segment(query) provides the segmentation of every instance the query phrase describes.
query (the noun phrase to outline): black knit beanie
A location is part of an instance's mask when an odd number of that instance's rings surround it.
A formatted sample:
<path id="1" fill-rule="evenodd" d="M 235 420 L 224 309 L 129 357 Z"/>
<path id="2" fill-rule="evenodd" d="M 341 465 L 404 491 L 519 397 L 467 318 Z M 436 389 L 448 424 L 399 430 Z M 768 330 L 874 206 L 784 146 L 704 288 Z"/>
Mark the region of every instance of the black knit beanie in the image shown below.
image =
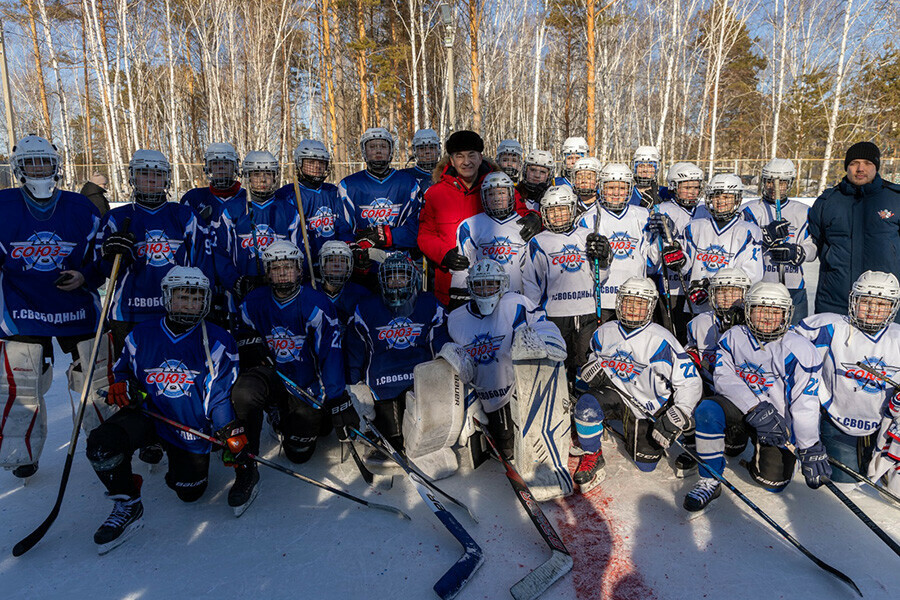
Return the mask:
<path id="1" fill-rule="evenodd" d="M 468 130 L 459 130 L 450 135 L 445 144 L 445 151 L 449 154 L 470 151 L 483 152 L 484 148 L 484 143 L 481 137 L 476 132 Z"/>
<path id="2" fill-rule="evenodd" d="M 861 159 L 871 161 L 876 167 L 876 172 L 880 170 L 880 150 L 875 143 L 864 141 L 852 145 L 847 151 L 844 162 L 845 171 L 853 160 Z"/>

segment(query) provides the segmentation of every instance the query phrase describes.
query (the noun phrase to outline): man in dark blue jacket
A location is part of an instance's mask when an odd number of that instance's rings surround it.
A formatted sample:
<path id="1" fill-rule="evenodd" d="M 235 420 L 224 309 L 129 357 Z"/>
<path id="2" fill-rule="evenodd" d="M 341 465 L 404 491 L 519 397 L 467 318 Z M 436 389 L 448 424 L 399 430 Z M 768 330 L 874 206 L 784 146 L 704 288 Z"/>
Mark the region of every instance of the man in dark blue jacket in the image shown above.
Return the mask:
<path id="1" fill-rule="evenodd" d="M 886 271 L 900 277 L 900 186 L 882 179 L 878 172 L 880 167 L 880 151 L 873 142 L 859 142 L 848 148 L 844 163 L 847 174 L 838 185 L 825 191 L 815 202 L 809 213 L 809 231 L 817 246 L 820 263 L 819 279 L 815 302 L 815 313 L 828 312 L 846 314 L 848 298 L 852 283 L 866 270 Z"/>

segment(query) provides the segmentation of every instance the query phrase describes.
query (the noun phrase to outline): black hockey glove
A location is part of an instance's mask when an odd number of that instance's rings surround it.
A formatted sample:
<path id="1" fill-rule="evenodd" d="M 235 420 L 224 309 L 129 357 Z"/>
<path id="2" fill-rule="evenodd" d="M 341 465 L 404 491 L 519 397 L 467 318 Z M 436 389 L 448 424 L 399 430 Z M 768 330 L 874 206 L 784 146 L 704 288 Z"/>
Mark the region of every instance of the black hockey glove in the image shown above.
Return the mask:
<path id="1" fill-rule="evenodd" d="M 665 245 L 662 249 L 662 259 L 667 268 L 676 272 L 680 272 L 686 264 L 686 258 L 679 242 L 673 240 L 672 245 Z"/>
<path id="2" fill-rule="evenodd" d="M 700 280 L 695 280 L 690 283 L 687 293 L 692 303 L 696 306 L 704 304 L 708 301 L 709 293 L 708 295 L 709 281 L 706 277 Z"/>
<path id="3" fill-rule="evenodd" d="M 816 489 L 830 480 L 832 470 L 828 460 L 828 456 L 824 447 L 821 441 L 817 441 L 814 445 L 808 448 L 797 450 L 798 457 L 801 463 L 801 471 L 805 479 L 808 486 L 813 489 Z"/>
<path id="4" fill-rule="evenodd" d="M 365 274 L 372 268 L 372 261 L 369 256 L 368 248 L 362 247 L 354 242 L 350 247 L 353 254 L 353 265 L 354 273 L 361 275 Z"/>
<path id="5" fill-rule="evenodd" d="M 657 418 L 652 430 L 652 437 L 663 449 L 667 449 L 676 438 L 685 431 L 693 427 L 693 420 L 690 413 L 677 404 L 672 404 L 662 415 Z"/>
<path id="6" fill-rule="evenodd" d="M 586 238 L 586 255 L 591 261 L 598 260 L 600 268 L 605 269 L 610 266 L 612 253 L 611 246 L 608 239 L 604 236 L 594 233 L 589 233 Z"/>
<path id="7" fill-rule="evenodd" d="M 251 460 L 249 456 L 248 439 L 246 435 L 244 423 L 236 419 L 216 432 L 215 437 L 224 444 L 222 459 L 224 465 L 229 466 L 245 464 Z"/>
<path id="8" fill-rule="evenodd" d="M 666 214 L 661 212 L 654 212 L 650 214 L 647 225 L 647 230 L 658 236 L 666 237 L 666 227 L 670 235 L 675 229 L 674 223 L 670 217 Z"/>
<path id="9" fill-rule="evenodd" d="M 242 301 L 249 293 L 258 287 L 265 285 L 265 280 L 264 276 L 240 275 L 236 281 L 232 289 L 233 294 L 235 295 L 238 302 Z"/>
<path id="10" fill-rule="evenodd" d="M 117 254 L 122 256 L 122 266 L 124 267 L 133 263 L 135 258 L 134 253 L 134 246 L 136 242 L 135 236 L 129 232 L 113 232 L 102 242 L 102 255 L 105 260 L 112 262 Z"/>
<path id="11" fill-rule="evenodd" d="M 609 384 L 609 378 L 602 366 L 602 360 L 598 358 L 592 358 L 585 363 L 581 369 L 581 379 L 591 388 L 596 390 Z"/>
<path id="12" fill-rule="evenodd" d="M 380 224 L 357 231 L 357 243 L 361 249 L 366 249 L 373 247 L 380 249 L 389 248 L 393 245 L 391 229 L 389 225 Z"/>
<path id="13" fill-rule="evenodd" d="M 768 252 L 772 263 L 777 264 L 785 264 L 791 266 L 799 266 L 805 261 L 805 252 L 802 246 L 796 244 L 786 243 L 781 243 L 769 247 Z"/>
<path id="14" fill-rule="evenodd" d="M 542 221 L 540 215 L 536 212 L 531 211 L 524 216 L 517 220 L 516 224 L 521 226 L 520 235 L 526 243 L 542 230 Z"/>
<path id="15" fill-rule="evenodd" d="M 758 439 L 761 444 L 780 447 L 785 445 L 791 438 L 785 420 L 773 405 L 767 401 L 762 401 L 745 415 L 745 422 L 756 430 Z"/>
<path id="16" fill-rule="evenodd" d="M 789 222 L 784 219 L 779 220 L 774 220 L 762 228 L 764 246 L 768 247 L 785 242 L 789 237 Z"/>
<path id="17" fill-rule="evenodd" d="M 342 395 L 330 402 L 330 409 L 333 427 L 339 440 L 343 442 L 353 437 L 352 429 L 359 429 L 360 420 L 348 392 L 344 391 Z"/>
<path id="18" fill-rule="evenodd" d="M 441 267 L 442 267 L 448 270 L 459 271 L 467 269 L 470 265 L 468 258 L 461 254 L 459 252 L 457 248 L 453 248 L 446 253 L 441 262 Z"/>

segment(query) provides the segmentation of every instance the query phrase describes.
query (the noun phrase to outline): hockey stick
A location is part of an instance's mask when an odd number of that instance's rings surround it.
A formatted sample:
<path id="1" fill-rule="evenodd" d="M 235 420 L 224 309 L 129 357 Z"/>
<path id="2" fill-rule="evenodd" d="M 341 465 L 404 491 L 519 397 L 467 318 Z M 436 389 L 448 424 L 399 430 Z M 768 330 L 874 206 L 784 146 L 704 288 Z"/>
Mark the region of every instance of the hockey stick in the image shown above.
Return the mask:
<path id="1" fill-rule="evenodd" d="M 379 445 L 357 429 L 352 429 L 355 436 L 380 453 L 394 462 L 401 468 L 405 470 L 410 469 L 418 476 L 422 483 L 454 504 L 465 510 L 474 523 L 478 523 L 478 520 L 473 511 L 466 505 L 444 491 L 435 484 L 433 480 L 422 472 L 412 461 L 392 452 L 384 447 Z M 369 420 L 364 418 L 370 428 L 380 440 L 384 440 L 383 435 L 375 429 L 374 425 Z"/>
<path id="2" fill-rule="evenodd" d="M 475 420 L 496 456 L 501 462 L 506 470 L 506 475 L 519 501 L 542 537 L 551 550 L 551 558 L 536 568 L 509 589 L 515 600 L 535 600 L 553 584 L 573 569 L 573 559 L 560 537 L 535 500 L 521 476 L 499 451 L 495 442 L 484 424 Z"/>
<path id="3" fill-rule="evenodd" d="M 782 216 L 780 190 L 780 180 L 775 180 L 779 182 L 778 183 L 779 188 L 776 192 L 776 201 L 775 205 L 776 213 L 776 220 L 782 220 Z M 777 268 L 778 270 L 779 282 L 784 285 L 785 279 L 784 263 L 778 263 Z"/>
<path id="4" fill-rule="evenodd" d="M 598 258 L 595 258 L 593 262 L 594 264 L 595 294 L 595 306 L 598 325 L 602 324 L 601 286 L 600 277 L 600 262 Z M 594 234 L 599 235 L 599 223 L 600 219 L 599 206 L 599 199 L 595 199 L 595 215 Z"/>
<path id="5" fill-rule="evenodd" d="M 684 294 L 690 309 L 690 313 L 692 317 L 696 314 L 695 307 L 688 291 L 689 289 L 684 275 L 679 269 L 677 273 L 682 286 L 682 290 Z M 664 237 L 665 235 L 667 245 L 673 245 L 673 238 L 668 225 L 668 221 L 664 221 L 663 225 L 664 229 Z"/>
<path id="6" fill-rule="evenodd" d="M 275 372 L 284 382 L 287 389 L 292 395 L 314 408 L 321 410 L 323 407 L 313 396 L 282 373 L 276 369 Z M 374 481 L 374 475 L 363 463 L 359 456 L 354 444 L 349 439 L 347 443 L 349 446 L 352 458 L 365 482 L 369 485 L 372 485 Z"/>
<path id="7" fill-rule="evenodd" d="M 884 487 L 880 485 L 871 479 L 857 472 L 848 466 L 833 457 L 829 457 L 829 463 L 853 478 L 858 482 L 867 484 L 880 493 L 896 503 L 900 505 L 900 497 L 899 497 Z"/>
<path id="8" fill-rule="evenodd" d="M 391 506 L 370 502 L 344 491 L 303 475 L 293 470 L 253 454 L 248 453 L 248 457 L 253 461 L 301 480 L 339 496 L 367 507 L 393 513 L 405 519 L 410 520 L 409 516 L 401 510 Z M 225 448 L 226 444 L 215 437 L 207 434 L 147 409 L 140 409 L 143 413 L 177 429 L 193 435 L 217 446 Z"/>
<path id="9" fill-rule="evenodd" d="M 705 467 L 706 471 L 731 491 L 752 510 L 764 520 L 786 540 L 820 568 L 834 576 L 850 587 L 861 597 L 863 596 L 856 584 L 845 574 L 821 560 L 805 547 L 795 538 L 783 528 L 771 517 L 754 503 L 736 487 L 722 474 L 717 473 L 711 466 L 694 451 L 676 439 L 675 443 L 686 453 L 699 464 Z M 627 395 L 622 396 L 627 404 L 652 423 L 656 424 L 656 418 Z"/>
<path id="10" fill-rule="evenodd" d="M 79 407 L 75 420 L 56 501 L 49 514 L 38 527 L 15 545 L 13 549 L 13 556 L 17 557 L 22 555 L 39 542 L 55 521 L 60 511 L 73 463 L 77 443 L 87 403 L 99 348 L 99 343 L 104 331 L 104 327 L 115 288 L 116 282 L 121 268 L 122 254 L 117 254 L 114 259 L 95 334 L 87 368 L 85 372 Z M 130 227 L 131 217 L 123 219 L 122 233 L 126 233 Z"/>
<path id="11" fill-rule="evenodd" d="M 437 499 L 434 494 L 427 489 L 425 481 L 414 471 L 367 418 L 362 416 L 366 423 L 391 455 L 396 463 L 404 469 L 419 494 L 435 515 L 464 548 L 464 553 L 450 569 L 433 586 L 434 590 L 442 600 L 450 600 L 456 597 L 463 587 L 484 562 L 483 551 L 471 536 L 454 517 Z"/>
<path id="12" fill-rule="evenodd" d="M 313 272 L 313 261 L 305 216 L 302 206 L 299 187 L 299 183 L 298 179 L 299 175 L 297 166 L 292 160 L 293 168 L 293 185 L 298 214 L 300 219 L 302 237 L 305 251 L 309 262 L 310 282 L 313 289 L 316 289 L 316 285 L 315 276 Z"/>
<path id="13" fill-rule="evenodd" d="M 670 287 L 669 282 L 669 270 L 662 256 L 663 250 L 663 242 L 662 238 L 658 238 L 657 243 L 660 254 L 660 260 L 662 268 L 662 273 L 663 287 L 665 298 L 665 309 L 663 313 L 664 319 L 668 321 L 667 326 L 670 331 L 675 335 L 675 331 L 674 322 L 672 316 L 672 311 Z M 653 209 L 654 213 L 661 214 L 658 204 L 654 204 Z"/>

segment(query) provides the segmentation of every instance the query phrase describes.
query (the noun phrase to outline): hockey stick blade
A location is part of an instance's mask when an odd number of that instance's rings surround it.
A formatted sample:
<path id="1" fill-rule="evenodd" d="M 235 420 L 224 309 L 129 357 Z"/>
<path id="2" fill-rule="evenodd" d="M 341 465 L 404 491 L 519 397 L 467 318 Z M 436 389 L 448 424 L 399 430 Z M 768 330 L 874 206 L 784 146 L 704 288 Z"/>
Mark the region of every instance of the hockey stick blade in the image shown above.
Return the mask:
<path id="1" fill-rule="evenodd" d="M 534 600 L 540 596 L 554 583 L 572 570 L 574 562 L 570 554 L 553 550 L 551 558 L 542 564 L 510 588 L 510 592 L 515 600 Z"/>
<path id="2" fill-rule="evenodd" d="M 373 485 L 374 477 L 373 473 L 364 465 L 353 443 L 354 442 L 348 442 L 351 455 L 365 483 L 369 485 Z"/>

